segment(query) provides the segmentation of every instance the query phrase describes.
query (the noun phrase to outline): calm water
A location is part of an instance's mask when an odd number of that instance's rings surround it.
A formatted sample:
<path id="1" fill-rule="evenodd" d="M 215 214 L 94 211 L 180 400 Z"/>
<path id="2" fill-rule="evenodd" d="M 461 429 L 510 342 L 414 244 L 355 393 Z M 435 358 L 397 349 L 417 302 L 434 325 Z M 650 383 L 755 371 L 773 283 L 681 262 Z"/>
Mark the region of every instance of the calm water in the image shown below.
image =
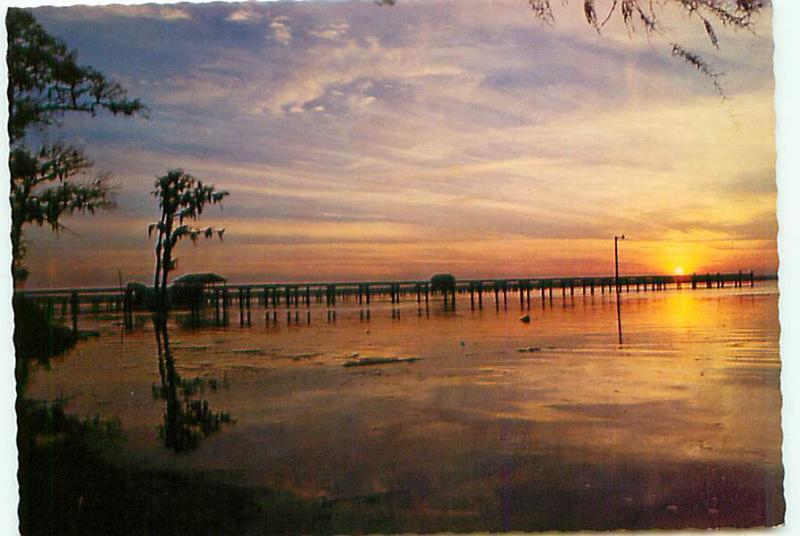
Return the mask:
<path id="1" fill-rule="evenodd" d="M 213 411 L 227 411 L 236 421 L 203 439 L 195 450 L 176 454 L 165 448 L 158 429 L 164 421 L 165 403 L 153 393 L 160 380 L 156 338 L 145 314 L 134 331 L 125 334 L 118 317 L 83 315 L 80 327 L 100 329 L 101 336 L 83 343 L 49 370 L 37 370 L 27 393 L 34 398 L 66 397 L 73 414 L 120 418 L 128 441 L 125 456 L 136 463 L 197 471 L 215 470 L 236 483 L 289 490 L 303 496 L 362 502 L 364 510 L 377 509 L 401 531 L 710 526 L 776 524 L 783 518 L 781 448 L 777 286 L 770 282 L 751 289 L 675 290 L 623 294 L 624 344 L 618 345 L 614 296 L 556 296 L 544 303 L 532 294 L 529 325 L 521 322 L 518 296 L 509 294 L 508 309 L 495 310 L 493 297 L 486 295 L 482 311 L 470 311 L 469 298 L 460 298 L 455 312 L 443 310 L 440 300 L 432 300 L 427 311 L 411 297 L 399 305 L 372 302 L 368 318 L 355 302 L 339 301 L 334 320 L 323 306 L 292 308 L 289 324 L 285 305 L 277 307 L 277 323 L 260 308 L 252 310 L 252 326 L 239 328 L 239 310 L 232 306 L 228 328 L 187 328 L 181 315 L 171 319 L 169 336 L 176 369 L 181 378 L 217 379 L 216 390 L 207 385 L 202 395 Z M 418 357 L 420 361 L 360 367 L 342 366 L 356 357 Z"/>

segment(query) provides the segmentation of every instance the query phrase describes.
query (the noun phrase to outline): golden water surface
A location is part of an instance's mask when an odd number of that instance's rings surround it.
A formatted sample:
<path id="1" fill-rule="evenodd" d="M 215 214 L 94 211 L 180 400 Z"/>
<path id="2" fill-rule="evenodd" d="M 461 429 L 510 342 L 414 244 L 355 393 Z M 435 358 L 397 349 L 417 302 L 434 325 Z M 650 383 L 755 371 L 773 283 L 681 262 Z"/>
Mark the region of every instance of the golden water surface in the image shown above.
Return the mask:
<path id="1" fill-rule="evenodd" d="M 777 293 L 775 282 L 739 289 L 686 289 L 622 294 L 623 345 L 619 345 L 614 295 L 556 294 L 551 301 L 532 296 L 530 310 L 522 311 L 516 294 L 509 294 L 507 309 L 487 293 L 482 310 L 471 310 L 469 296 L 460 296 L 455 311 L 446 311 L 437 297 L 426 308 L 409 295 L 398 305 L 378 300 L 368 310 L 351 300 L 338 302 L 335 319 L 322 304 L 295 308 L 253 309 L 251 326 L 239 327 L 239 308 L 231 307 L 228 327 L 186 328 L 182 315 L 174 313 L 169 334 L 177 369 L 182 378 L 216 378 L 225 386 L 202 393 L 213 409 L 228 412 L 236 421 L 203 439 L 196 450 L 177 454 L 165 449 L 157 431 L 166 409 L 151 387 L 159 383 L 156 341 L 146 314 L 137 319 L 138 328 L 126 333 L 115 315 L 82 315 L 81 328 L 96 328 L 102 333 L 34 375 L 27 394 L 34 398 L 68 398 L 70 412 L 84 416 L 119 417 L 127 437 L 126 456 L 135 463 L 167 466 L 188 471 L 217 470 L 236 483 L 291 491 L 302 496 L 364 501 L 364 509 L 378 509 L 404 531 L 744 526 L 781 523 L 783 517 Z M 344 362 L 365 357 L 416 357 L 419 361 L 346 368 Z M 530 313 L 531 323 L 519 321 L 522 313 Z"/>

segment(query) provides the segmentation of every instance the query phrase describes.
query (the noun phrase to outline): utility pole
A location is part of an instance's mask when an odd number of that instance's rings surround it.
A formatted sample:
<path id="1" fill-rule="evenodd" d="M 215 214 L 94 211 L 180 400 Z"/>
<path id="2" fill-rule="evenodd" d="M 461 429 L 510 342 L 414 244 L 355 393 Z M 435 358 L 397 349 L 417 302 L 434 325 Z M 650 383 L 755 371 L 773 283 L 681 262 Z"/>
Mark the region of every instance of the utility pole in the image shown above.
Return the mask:
<path id="1" fill-rule="evenodd" d="M 622 335 L 621 314 L 620 293 L 621 287 L 619 277 L 619 265 L 618 242 L 625 239 L 624 235 L 614 236 L 614 245 L 615 267 L 615 276 L 616 298 L 617 311 L 618 329 L 618 336 L 619 344 L 622 345 Z"/>

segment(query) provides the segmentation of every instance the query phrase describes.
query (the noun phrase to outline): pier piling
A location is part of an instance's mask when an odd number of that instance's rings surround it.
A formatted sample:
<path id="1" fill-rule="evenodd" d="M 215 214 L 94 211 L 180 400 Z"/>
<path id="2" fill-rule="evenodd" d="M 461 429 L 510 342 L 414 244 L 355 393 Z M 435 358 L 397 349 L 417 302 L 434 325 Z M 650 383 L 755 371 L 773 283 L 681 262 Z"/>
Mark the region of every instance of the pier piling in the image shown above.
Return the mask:
<path id="1" fill-rule="evenodd" d="M 71 305 L 72 327 L 73 335 L 77 336 L 78 330 L 78 316 L 80 309 L 78 294 L 75 290 L 71 294 Z"/>

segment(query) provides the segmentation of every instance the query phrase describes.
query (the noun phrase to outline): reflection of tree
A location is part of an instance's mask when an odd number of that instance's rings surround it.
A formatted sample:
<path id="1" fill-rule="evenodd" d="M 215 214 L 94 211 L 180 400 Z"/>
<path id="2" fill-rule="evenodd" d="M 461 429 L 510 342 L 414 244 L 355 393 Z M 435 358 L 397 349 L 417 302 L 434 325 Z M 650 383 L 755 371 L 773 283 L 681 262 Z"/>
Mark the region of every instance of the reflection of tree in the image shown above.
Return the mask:
<path id="1" fill-rule="evenodd" d="M 195 382 L 185 382 L 176 371 L 175 362 L 170 349 L 167 321 L 167 312 L 158 311 L 153 314 L 154 328 L 158 351 L 159 372 L 161 381 L 158 396 L 166 401 L 166 411 L 163 424 L 160 429 L 160 436 L 167 448 L 176 452 L 191 450 L 197 447 L 201 439 L 218 430 L 221 424 L 230 422 L 230 417 L 226 412 L 211 412 L 207 401 L 195 396 L 197 391 Z"/>

